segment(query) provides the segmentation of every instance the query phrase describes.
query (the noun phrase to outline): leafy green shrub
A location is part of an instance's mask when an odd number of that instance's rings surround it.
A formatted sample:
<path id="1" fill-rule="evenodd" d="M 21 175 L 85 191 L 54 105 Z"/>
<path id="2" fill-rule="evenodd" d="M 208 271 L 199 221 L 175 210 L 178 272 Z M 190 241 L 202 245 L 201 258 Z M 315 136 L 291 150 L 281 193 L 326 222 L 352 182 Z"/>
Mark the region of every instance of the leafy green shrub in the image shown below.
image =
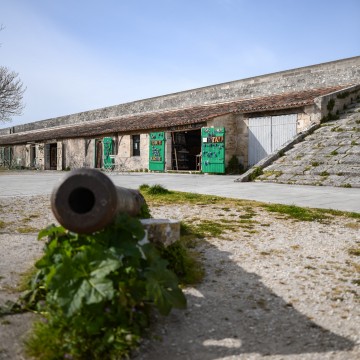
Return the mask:
<path id="1" fill-rule="evenodd" d="M 343 99 L 349 96 L 350 95 L 349 91 L 346 91 L 342 93 L 337 95 L 338 100 L 339 99 Z"/>
<path id="2" fill-rule="evenodd" d="M 335 100 L 334 99 L 330 99 L 328 102 L 327 107 L 327 109 L 330 113 L 333 109 L 335 104 Z"/>
<path id="3" fill-rule="evenodd" d="M 234 154 L 229 161 L 226 168 L 226 173 L 229 174 L 241 174 L 244 170 L 243 166 L 240 163 L 238 159 Z"/>
<path id="4" fill-rule="evenodd" d="M 173 307 L 182 308 L 186 307 L 186 298 L 179 287 L 176 275 L 168 269 L 169 262 L 163 258 L 153 244 L 142 241 L 144 234 L 143 226 L 137 219 L 121 213 L 112 225 L 99 232 L 89 235 L 81 235 L 69 232 L 61 227 L 50 226 L 39 233 L 39 238 L 48 237 L 43 256 L 36 264 L 38 271 L 31 283 L 31 289 L 25 297 L 26 306 L 46 314 L 46 322 L 37 323 L 32 334 L 27 343 L 28 354 L 40 360 L 51 359 L 118 359 L 128 354 L 131 349 L 138 345 L 139 340 L 149 322 L 151 310 L 155 308 L 163 315 L 167 315 Z"/>

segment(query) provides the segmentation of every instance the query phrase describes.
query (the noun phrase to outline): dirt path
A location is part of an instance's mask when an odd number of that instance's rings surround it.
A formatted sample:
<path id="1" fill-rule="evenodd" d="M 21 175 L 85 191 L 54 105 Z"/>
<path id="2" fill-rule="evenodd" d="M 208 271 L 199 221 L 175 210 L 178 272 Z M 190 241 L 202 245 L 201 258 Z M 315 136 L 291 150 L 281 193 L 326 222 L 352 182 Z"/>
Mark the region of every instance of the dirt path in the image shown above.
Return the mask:
<path id="1" fill-rule="evenodd" d="M 235 231 L 231 226 L 219 236 L 207 238 L 199 244 L 199 251 L 203 259 L 206 271 L 204 281 L 196 287 L 186 289 L 188 308 L 184 311 L 174 311 L 168 318 L 160 318 L 152 330 L 152 339 L 144 341 L 139 351 L 134 356 L 135 360 L 162 359 L 259 359 L 265 356 L 270 359 L 360 359 L 360 332 L 359 287 L 360 257 L 351 254 L 350 248 L 360 247 L 360 221 L 339 216 L 324 223 L 295 221 L 259 208 L 233 208 L 203 205 L 185 206 L 174 205 L 152 208 L 153 216 L 159 218 L 173 218 L 194 224 L 213 219 L 222 224 L 232 224 L 238 219 L 238 225 Z M 15 299 L 18 295 L 16 288 L 20 274 L 27 270 L 41 251 L 41 243 L 37 242 L 35 230 L 47 225 L 53 221 L 47 205 L 47 197 L 0 199 L 0 220 L 4 223 L 0 229 L 0 306 L 7 299 Z M 21 342 L 32 317 L 28 314 L 0 318 L 0 359 L 25 359 L 21 353 Z"/>

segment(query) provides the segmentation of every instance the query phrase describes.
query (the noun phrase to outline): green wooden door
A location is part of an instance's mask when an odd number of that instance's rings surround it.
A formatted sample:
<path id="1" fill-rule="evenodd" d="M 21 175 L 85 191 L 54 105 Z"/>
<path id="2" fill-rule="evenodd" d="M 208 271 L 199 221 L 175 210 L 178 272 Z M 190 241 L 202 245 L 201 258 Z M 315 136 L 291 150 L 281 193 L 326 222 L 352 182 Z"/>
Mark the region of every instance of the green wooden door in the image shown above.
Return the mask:
<path id="1" fill-rule="evenodd" d="M 207 173 L 225 173 L 225 127 L 218 127 L 216 128 L 202 128 L 201 132 L 202 144 L 202 172 Z"/>
<path id="2" fill-rule="evenodd" d="M 165 168 L 165 133 L 163 132 L 152 132 L 154 133 L 150 133 L 149 150 L 149 170 L 163 172 Z"/>
<path id="3" fill-rule="evenodd" d="M 104 137 L 103 140 L 103 168 L 106 169 L 113 169 L 114 165 L 114 152 L 113 139 L 110 137 Z"/>
<path id="4" fill-rule="evenodd" d="M 3 166 L 5 166 L 5 149 L 4 147 L 0 147 L 0 167 Z"/>

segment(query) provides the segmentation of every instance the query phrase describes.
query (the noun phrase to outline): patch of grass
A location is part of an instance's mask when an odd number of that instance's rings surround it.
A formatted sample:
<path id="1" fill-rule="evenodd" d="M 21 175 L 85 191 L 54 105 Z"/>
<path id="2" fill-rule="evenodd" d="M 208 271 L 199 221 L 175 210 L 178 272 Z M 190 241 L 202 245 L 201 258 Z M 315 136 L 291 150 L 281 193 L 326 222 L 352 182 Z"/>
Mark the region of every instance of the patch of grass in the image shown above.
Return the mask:
<path id="1" fill-rule="evenodd" d="M 159 184 L 157 184 L 150 186 L 147 190 L 147 192 L 151 195 L 158 195 L 169 194 L 170 192 L 169 190 L 163 187 L 163 186 Z"/>
<path id="2" fill-rule="evenodd" d="M 359 145 L 354 139 L 352 142 L 351 140 L 351 145 L 354 146 Z"/>
<path id="3" fill-rule="evenodd" d="M 278 213 L 286 215 L 291 218 L 301 221 L 315 221 L 324 220 L 328 218 L 325 214 L 321 212 L 314 209 L 304 208 L 293 205 L 272 204 L 268 204 L 263 206 L 267 211 L 272 212 Z"/>
<path id="4" fill-rule="evenodd" d="M 265 171 L 264 170 L 263 175 L 267 178 L 273 176 L 276 178 L 280 177 L 283 173 L 282 171 L 270 170 L 272 171 L 269 170 Z"/>
<path id="5" fill-rule="evenodd" d="M 195 248 L 197 243 L 198 238 L 199 239 L 203 239 L 204 238 L 204 234 L 203 233 L 198 231 L 197 226 L 193 224 L 189 224 L 181 221 L 180 226 L 180 235 L 183 243 L 184 242 L 188 248 Z"/>
<path id="6" fill-rule="evenodd" d="M 315 161 L 316 162 L 312 162 L 311 165 L 314 167 L 316 167 L 320 165 L 320 163 Z"/>
<path id="7" fill-rule="evenodd" d="M 22 227 L 17 229 L 17 233 L 18 232 L 22 234 L 33 233 L 39 232 L 39 229 L 29 226 L 27 227 Z"/>
<path id="8" fill-rule="evenodd" d="M 148 191 L 148 190 L 150 187 L 151 186 L 147 184 L 143 184 L 139 186 L 139 190 L 142 191 Z"/>
<path id="9" fill-rule="evenodd" d="M 248 211 L 248 213 L 241 215 L 239 215 L 240 220 L 241 219 L 245 219 L 243 220 L 247 219 L 250 219 L 254 217 L 255 213 L 249 213 Z"/>
<path id="10" fill-rule="evenodd" d="M 338 152 L 335 150 L 331 152 L 330 155 L 333 156 L 338 155 Z"/>
<path id="11" fill-rule="evenodd" d="M 6 227 L 6 223 L 5 222 L 0 220 L 0 229 L 4 229 Z"/>
<path id="12" fill-rule="evenodd" d="M 340 185 L 340 187 L 345 188 L 352 188 L 352 185 L 348 183 Z"/>
<path id="13" fill-rule="evenodd" d="M 350 248 L 348 251 L 349 255 L 356 256 L 360 256 L 360 247 L 352 247 L 354 248 Z"/>
<path id="14" fill-rule="evenodd" d="M 348 228 L 355 229 L 357 230 L 358 228 L 360 231 L 360 223 L 348 223 L 344 225 L 344 226 Z"/>
<path id="15" fill-rule="evenodd" d="M 250 219 L 241 219 L 237 221 L 238 223 L 243 224 L 254 224 L 258 222 Z"/>
<path id="16" fill-rule="evenodd" d="M 223 234 L 224 230 L 230 230 L 234 231 L 234 226 L 229 224 L 221 224 L 216 221 L 209 220 L 205 220 L 200 223 L 200 224 L 196 225 L 197 229 L 197 231 L 203 235 L 203 237 L 219 237 Z"/>
<path id="17" fill-rule="evenodd" d="M 204 276 L 204 268 L 200 259 L 200 254 L 194 250 L 188 247 L 188 240 L 181 237 L 178 241 L 172 244 L 167 247 L 160 248 L 161 255 L 169 262 L 169 268 L 178 276 L 180 284 L 184 285 L 188 285 L 195 284 L 201 282 Z"/>
<path id="18" fill-rule="evenodd" d="M 264 256 L 268 256 L 271 255 L 271 252 L 266 251 L 262 251 L 261 250 L 260 255 Z"/>
<path id="19" fill-rule="evenodd" d="M 324 171 L 319 174 L 319 175 L 323 177 L 328 177 L 330 174 L 326 171 Z"/>
<path id="20" fill-rule="evenodd" d="M 360 264 L 359 264 L 355 262 L 350 261 L 346 261 L 346 264 L 352 267 L 353 269 L 350 270 L 353 271 L 357 273 L 360 273 Z"/>
<path id="21" fill-rule="evenodd" d="M 38 270 L 34 266 L 25 271 L 24 273 L 20 274 L 20 277 L 18 285 L 16 287 L 16 291 L 21 292 L 25 292 L 23 291 L 29 290 L 29 286 L 30 282 L 35 275 Z"/>
<path id="22" fill-rule="evenodd" d="M 151 186 L 144 184 L 139 188 L 146 201 L 150 204 L 150 203 L 155 206 L 158 206 L 166 204 L 192 204 L 201 205 L 205 207 L 211 204 L 231 204 L 234 202 L 228 199 L 216 196 L 208 195 L 204 195 L 193 193 L 171 191 L 164 188 L 160 185 L 160 189 L 157 185 Z M 250 202 L 244 201 L 245 204 Z"/>
<path id="23" fill-rule="evenodd" d="M 254 180 L 258 177 L 263 174 L 263 170 L 259 167 L 255 167 L 253 172 L 251 173 L 249 177 L 249 181 L 253 181 Z"/>

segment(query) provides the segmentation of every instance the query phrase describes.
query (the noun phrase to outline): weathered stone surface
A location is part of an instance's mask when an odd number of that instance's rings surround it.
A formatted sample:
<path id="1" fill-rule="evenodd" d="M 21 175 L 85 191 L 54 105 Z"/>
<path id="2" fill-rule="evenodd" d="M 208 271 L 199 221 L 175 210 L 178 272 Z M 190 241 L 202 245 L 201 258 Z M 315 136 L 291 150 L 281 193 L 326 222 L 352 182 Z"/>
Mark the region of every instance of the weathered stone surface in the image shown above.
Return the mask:
<path id="1" fill-rule="evenodd" d="M 153 243 L 163 244 L 164 246 L 168 246 L 180 239 L 180 222 L 175 220 L 167 219 L 141 219 L 141 222 L 146 232 L 145 239 Z"/>
<path id="2" fill-rule="evenodd" d="M 340 158 L 339 163 L 350 164 L 360 164 L 360 156 L 355 154 L 350 154 L 348 155 L 347 155 L 341 159 Z"/>
<path id="3" fill-rule="evenodd" d="M 297 144 L 280 159 L 276 161 L 268 167 L 263 169 L 264 174 L 257 179 L 261 181 L 283 183 L 289 183 L 309 185 L 322 185 L 348 187 L 360 187 L 360 137 L 358 129 L 357 117 L 360 117 L 360 102 L 352 105 L 353 110 L 344 113 L 339 120 L 329 122 L 324 125 L 305 138 L 303 142 Z"/>

